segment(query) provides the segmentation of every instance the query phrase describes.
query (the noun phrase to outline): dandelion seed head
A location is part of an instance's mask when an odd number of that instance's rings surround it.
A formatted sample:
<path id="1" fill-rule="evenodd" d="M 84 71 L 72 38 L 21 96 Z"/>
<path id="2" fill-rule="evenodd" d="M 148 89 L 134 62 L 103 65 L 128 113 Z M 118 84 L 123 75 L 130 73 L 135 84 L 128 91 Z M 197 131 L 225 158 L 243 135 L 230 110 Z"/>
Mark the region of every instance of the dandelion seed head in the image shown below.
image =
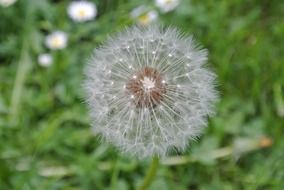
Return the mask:
<path id="1" fill-rule="evenodd" d="M 214 113 L 214 102 L 218 99 L 214 86 L 216 75 L 204 66 L 207 60 L 207 51 L 199 49 L 191 37 L 184 37 L 174 28 L 163 29 L 154 25 L 145 27 L 132 27 L 110 39 L 102 46 L 96 50 L 92 59 L 86 69 L 86 78 L 84 83 L 91 117 L 93 121 L 92 127 L 95 134 L 101 135 L 105 141 L 112 143 L 122 151 L 136 156 L 141 159 L 157 155 L 164 157 L 174 148 L 181 151 L 185 150 L 190 140 L 195 140 L 202 132 L 207 123 L 207 118 Z M 191 54 L 190 60 L 186 57 Z"/>

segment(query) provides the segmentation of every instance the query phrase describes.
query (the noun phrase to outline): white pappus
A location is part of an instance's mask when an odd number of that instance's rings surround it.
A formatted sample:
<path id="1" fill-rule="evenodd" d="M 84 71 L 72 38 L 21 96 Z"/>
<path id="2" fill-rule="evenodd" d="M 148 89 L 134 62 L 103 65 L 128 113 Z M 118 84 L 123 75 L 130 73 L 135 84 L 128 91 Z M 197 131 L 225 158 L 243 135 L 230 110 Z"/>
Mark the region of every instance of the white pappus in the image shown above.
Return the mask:
<path id="1" fill-rule="evenodd" d="M 214 103 L 217 99 L 217 93 L 215 89 L 215 74 L 203 66 L 207 61 L 207 50 L 197 48 L 192 37 L 185 37 L 175 28 L 164 28 L 152 25 L 145 27 L 137 26 L 129 28 L 114 37 L 108 39 L 106 43 L 96 50 L 86 69 L 86 78 L 84 82 L 92 123 L 94 133 L 100 135 L 104 140 L 113 144 L 125 153 L 129 153 L 141 159 L 155 156 L 164 157 L 174 147 L 180 151 L 184 151 L 190 140 L 196 139 L 207 125 L 207 118 L 214 113 Z"/>

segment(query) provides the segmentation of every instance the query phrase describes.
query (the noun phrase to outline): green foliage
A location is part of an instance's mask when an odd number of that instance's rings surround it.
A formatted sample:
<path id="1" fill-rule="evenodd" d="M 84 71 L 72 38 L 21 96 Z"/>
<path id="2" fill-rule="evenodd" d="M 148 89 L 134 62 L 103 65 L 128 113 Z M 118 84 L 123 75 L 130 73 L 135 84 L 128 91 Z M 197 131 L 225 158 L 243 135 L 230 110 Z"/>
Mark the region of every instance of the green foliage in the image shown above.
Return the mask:
<path id="1" fill-rule="evenodd" d="M 39 190 L 115 189 L 122 190 L 133 189 L 141 182 L 149 162 L 140 161 L 118 153 L 113 147 L 101 142 L 99 138 L 91 134 L 86 106 L 83 99 L 84 94 L 80 85 L 83 78 L 83 69 L 94 48 L 98 47 L 108 36 L 131 24 L 129 12 L 139 5 L 146 4 L 155 9 L 153 1 L 125 0 L 95 0 L 99 14 L 94 21 L 83 23 L 75 23 L 69 19 L 66 10 L 69 0 L 20 0 L 8 8 L 0 7 L 0 181 L 0 189 Z M 203 46 L 209 49 L 209 66 L 215 70 L 218 75 L 221 100 L 218 104 L 216 117 L 210 119 L 208 129 L 198 142 L 192 142 L 186 154 L 170 157 L 160 168 L 151 189 L 174 189 L 178 190 L 195 189 L 227 189 L 245 189 L 249 190 L 272 189 L 279 190 L 284 188 L 284 143 L 283 139 L 284 129 L 284 64 L 283 60 L 284 44 L 283 38 L 284 32 L 283 12 L 284 4 L 277 0 L 264 1 L 252 0 L 211 1 L 183 0 L 175 10 L 165 14 L 159 12 L 159 21 L 165 25 L 175 25 L 187 34 L 193 34 Z M 48 51 L 44 45 L 45 35 L 57 29 L 63 30 L 69 34 L 68 48 L 57 51 L 50 51 L 54 58 L 54 64 L 45 69 L 37 64 L 37 56 Z"/>

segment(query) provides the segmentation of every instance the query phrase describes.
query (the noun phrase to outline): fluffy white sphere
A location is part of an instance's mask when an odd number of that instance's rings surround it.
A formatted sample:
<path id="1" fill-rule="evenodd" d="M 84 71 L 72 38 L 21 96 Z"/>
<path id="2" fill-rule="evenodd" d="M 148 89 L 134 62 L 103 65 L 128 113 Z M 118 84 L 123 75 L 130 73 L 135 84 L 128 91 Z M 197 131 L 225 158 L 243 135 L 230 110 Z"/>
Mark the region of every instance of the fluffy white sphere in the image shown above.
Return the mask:
<path id="1" fill-rule="evenodd" d="M 95 4 L 91 2 L 87 1 L 72 1 L 68 7 L 67 11 L 70 18 L 76 22 L 83 22 L 91 20 L 95 18 L 97 14 L 97 9 Z"/>
<path id="2" fill-rule="evenodd" d="M 113 144 L 124 152 L 143 158 L 155 155 L 162 157 L 166 155 L 170 149 L 175 148 L 182 151 L 186 148 L 189 141 L 198 137 L 206 125 L 207 117 L 213 113 L 213 104 L 217 98 L 214 88 L 215 74 L 203 66 L 207 60 L 207 51 L 198 49 L 191 37 L 184 37 L 174 28 L 161 29 L 157 26 L 149 26 L 147 27 L 132 27 L 110 39 L 102 46 L 95 50 L 94 55 L 86 69 L 86 79 L 84 84 L 87 94 L 87 99 L 93 124 L 94 133 L 101 135 L 105 140 Z"/>

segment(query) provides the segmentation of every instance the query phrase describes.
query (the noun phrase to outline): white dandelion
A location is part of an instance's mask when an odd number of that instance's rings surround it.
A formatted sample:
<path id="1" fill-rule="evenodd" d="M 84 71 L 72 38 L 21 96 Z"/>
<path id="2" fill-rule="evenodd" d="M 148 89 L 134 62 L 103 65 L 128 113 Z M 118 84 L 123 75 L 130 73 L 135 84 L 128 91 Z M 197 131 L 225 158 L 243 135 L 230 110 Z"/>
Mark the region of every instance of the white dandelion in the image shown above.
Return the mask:
<path id="1" fill-rule="evenodd" d="M 113 144 L 123 151 L 141 158 L 151 157 L 155 155 L 163 157 L 173 148 L 182 151 L 187 147 L 189 140 L 196 139 L 201 133 L 206 124 L 207 117 L 213 113 L 213 104 L 217 98 L 214 88 L 215 74 L 203 66 L 207 60 L 207 51 L 198 49 L 191 37 L 183 37 L 176 29 L 170 28 L 164 30 L 157 26 L 149 26 L 147 27 L 133 27 L 108 40 L 105 45 L 97 49 L 90 63 L 86 69 L 86 79 L 84 84 L 87 94 L 87 100 L 90 110 L 90 115 L 93 121 L 93 130 L 95 134 L 99 134 L 107 141 Z"/>
<path id="2" fill-rule="evenodd" d="M 59 49 L 64 49 L 67 45 L 68 38 L 66 33 L 62 31 L 56 31 L 46 36 L 45 41 L 45 45 L 50 49 L 56 50 Z"/>
<path id="3" fill-rule="evenodd" d="M 71 2 L 67 9 L 68 14 L 72 20 L 73 20 L 76 22 L 83 22 L 87 21 L 92 20 L 96 17 L 97 13 L 97 9 L 95 4 L 92 2 L 87 1 L 83 0 L 84 1 L 75 1 Z"/>
<path id="4" fill-rule="evenodd" d="M 44 67 L 49 67 L 53 62 L 53 58 L 51 54 L 45 53 L 44 54 L 40 54 L 38 57 L 38 61 L 39 65 L 43 66 Z"/>
<path id="5" fill-rule="evenodd" d="M 136 21 L 139 25 L 146 25 L 150 24 L 154 22 L 158 19 L 158 15 L 157 11 L 153 10 L 150 10 L 150 11 L 143 5 L 141 6 L 139 6 L 132 10 L 130 14 L 131 18 Z"/>
<path id="6" fill-rule="evenodd" d="M 0 6 L 4 7 L 8 7 L 12 5 L 17 1 L 15 0 L 0 0 Z"/>
<path id="7" fill-rule="evenodd" d="M 155 3 L 158 8 L 160 8 L 161 11 L 164 12 L 164 13 L 169 12 L 173 10 L 179 5 L 180 1 L 178 0 L 155 0 Z"/>

